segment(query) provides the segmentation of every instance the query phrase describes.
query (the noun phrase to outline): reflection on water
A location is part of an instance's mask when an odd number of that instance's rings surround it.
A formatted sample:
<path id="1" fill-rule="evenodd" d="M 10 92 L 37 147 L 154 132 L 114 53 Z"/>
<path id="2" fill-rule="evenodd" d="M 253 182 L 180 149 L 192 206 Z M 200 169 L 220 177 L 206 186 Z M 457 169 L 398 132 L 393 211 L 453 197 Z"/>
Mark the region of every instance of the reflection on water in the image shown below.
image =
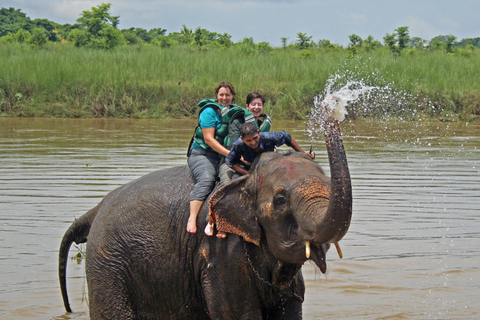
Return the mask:
<path id="1" fill-rule="evenodd" d="M 341 261 L 333 249 L 327 254 L 328 272 L 324 276 L 308 262 L 304 268 L 307 290 L 304 308 L 304 319 L 480 319 L 480 256 L 479 241 L 480 217 L 480 124 L 388 122 L 353 121 L 341 124 L 353 183 L 354 213 L 350 230 L 341 242 L 344 257 Z M 68 289 L 72 307 L 78 314 L 65 315 L 57 278 L 57 257 L 61 237 L 73 220 L 98 203 L 104 195 L 118 186 L 159 168 L 186 164 L 185 152 L 195 124 L 195 120 L 122 120 L 0 119 L 0 256 L 1 264 L 0 319 L 88 319 L 87 304 L 82 299 L 85 292 L 84 264 L 71 259 L 68 266 Z M 312 144 L 317 154 L 317 161 L 329 172 L 323 141 L 309 141 L 304 122 L 273 121 L 274 130 L 288 130 L 305 150 Z M 70 254 L 74 256 L 79 251 L 72 247 Z"/>

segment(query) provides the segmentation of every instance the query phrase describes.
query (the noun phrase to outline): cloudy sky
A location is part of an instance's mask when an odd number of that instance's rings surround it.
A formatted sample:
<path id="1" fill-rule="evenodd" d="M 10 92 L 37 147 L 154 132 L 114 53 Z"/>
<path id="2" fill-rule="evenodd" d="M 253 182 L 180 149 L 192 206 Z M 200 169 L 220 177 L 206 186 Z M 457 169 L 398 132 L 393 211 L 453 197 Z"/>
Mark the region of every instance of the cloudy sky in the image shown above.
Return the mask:
<path id="1" fill-rule="evenodd" d="M 288 43 L 295 42 L 298 32 L 305 33 L 315 41 L 323 39 L 346 46 L 349 42 L 349 35 L 356 34 L 363 38 L 370 35 L 383 42 L 383 37 L 401 26 L 408 26 L 411 37 L 420 37 L 427 40 L 439 35 L 454 35 L 458 39 L 480 37 L 480 0 L 291 0 L 99 0 L 0 0 L 1 7 L 12 7 L 19 9 L 32 19 L 43 18 L 62 24 L 75 22 L 82 12 L 102 3 L 111 3 L 111 14 L 120 16 L 119 29 L 134 27 L 148 29 L 160 27 L 167 29 L 167 33 L 178 31 L 185 25 L 190 29 L 201 27 L 214 32 L 230 34 L 235 42 L 247 37 L 253 37 L 255 42 L 265 41 L 274 46 L 280 46 L 282 37 L 288 38 Z"/>

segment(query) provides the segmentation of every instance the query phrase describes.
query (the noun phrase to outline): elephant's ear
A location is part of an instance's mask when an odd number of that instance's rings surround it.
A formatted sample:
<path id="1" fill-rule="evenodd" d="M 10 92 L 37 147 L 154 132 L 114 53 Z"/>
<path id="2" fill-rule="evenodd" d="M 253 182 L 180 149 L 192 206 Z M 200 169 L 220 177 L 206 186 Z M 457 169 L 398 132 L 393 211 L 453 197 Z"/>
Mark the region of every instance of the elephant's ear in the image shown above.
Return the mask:
<path id="1" fill-rule="evenodd" d="M 215 216 L 218 230 L 239 235 L 243 237 L 248 241 L 253 243 L 259 246 L 261 235 L 261 229 L 256 217 L 253 213 L 252 199 L 245 190 L 245 183 L 249 176 L 243 176 L 215 192 L 211 197 L 209 203 L 210 213 Z"/>

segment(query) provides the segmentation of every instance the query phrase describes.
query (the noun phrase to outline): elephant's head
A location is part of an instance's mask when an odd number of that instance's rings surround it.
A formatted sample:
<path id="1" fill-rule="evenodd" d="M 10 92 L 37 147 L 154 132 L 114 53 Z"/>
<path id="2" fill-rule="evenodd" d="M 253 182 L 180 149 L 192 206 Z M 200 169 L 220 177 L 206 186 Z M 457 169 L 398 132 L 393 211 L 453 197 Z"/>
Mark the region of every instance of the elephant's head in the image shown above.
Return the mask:
<path id="1" fill-rule="evenodd" d="M 248 175 L 236 180 L 213 195 L 210 201 L 210 209 L 216 216 L 218 230 L 237 234 L 258 245 L 264 235 L 271 253 L 278 259 L 288 263 L 301 265 L 309 258 L 305 251 L 311 251 L 310 257 L 322 271 L 326 272 L 325 252 L 330 243 L 338 242 L 345 234 L 349 227 L 352 211 L 352 198 L 350 177 L 337 121 L 331 121 L 326 124 L 325 135 L 332 176 L 331 179 L 325 176 L 321 168 L 303 153 L 292 153 L 284 155 L 276 153 L 265 153 L 256 159 Z"/>

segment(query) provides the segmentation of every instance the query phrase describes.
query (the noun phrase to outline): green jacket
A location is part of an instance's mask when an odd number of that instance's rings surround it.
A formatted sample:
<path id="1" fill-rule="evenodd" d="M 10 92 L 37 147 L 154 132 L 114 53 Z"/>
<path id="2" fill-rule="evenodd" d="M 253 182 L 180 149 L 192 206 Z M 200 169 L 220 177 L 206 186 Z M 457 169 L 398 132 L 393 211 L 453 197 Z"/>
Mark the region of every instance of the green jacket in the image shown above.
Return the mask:
<path id="1" fill-rule="evenodd" d="M 233 120 L 241 118 L 245 118 L 245 121 L 250 122 L 254 121 L 253 114 L 249 111 L 236 105 L 232 105 L 228 108 L 216 103 L 214 99 L 204 99 L 197 104 L 201 108 L 199 112 L 199 116 L 205 109 L 210 107 L 215 109 L 220 110 L 222 118 L 222 123 L 220 127 L 215 130 L 215 138 L 221 145 L 226 147 L 230 147 L 231 143 L 230 144 L 229 128 Z M 204 140 L 202 128 L 197 124 L 193 138 L 203 149 L 207 150 L 211 150 L 211 149 Z"/>
<path id="2" fill-rule="evenodd" d="M 268 115 L 264 114 L 261 114 L 257 122 L 257 126 L 259 127 L 260 132 L 269 132 L 271 128 L 271 119 Z"/>

